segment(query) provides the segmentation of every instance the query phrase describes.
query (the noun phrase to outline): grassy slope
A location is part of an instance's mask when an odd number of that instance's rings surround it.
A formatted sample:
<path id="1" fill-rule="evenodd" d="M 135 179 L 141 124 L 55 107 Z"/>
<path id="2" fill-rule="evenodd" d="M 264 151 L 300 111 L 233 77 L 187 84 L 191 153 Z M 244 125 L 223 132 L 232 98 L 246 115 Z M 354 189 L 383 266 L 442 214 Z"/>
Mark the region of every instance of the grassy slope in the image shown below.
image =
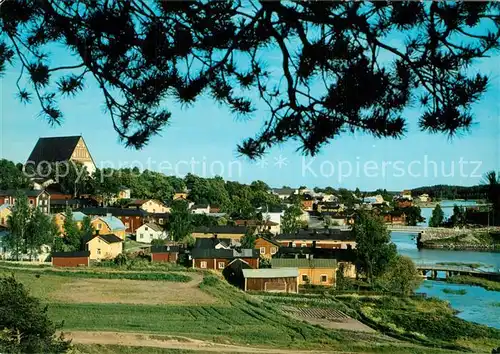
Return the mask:
<path id="1" fill-rule="evenodd" d="M 49 275 L 35 271 L 31 272 L 14 270 L 15 275 L 29 287 L 34 295 L 43 299 L 48 305 L 50 316 L 56 321 L 64 321 L 64 330 L 115 331 L 124 331 L 178 335 L 224 343 L 249 344 L 255 346 L 267 346 L 283 348 L 303 348 L 309 350 L 329 348 L 333 350 L 394 353 L 417 353 L 440 352 L 440 350 L 425 348 L 399 342 L 389 341 L 380 336 L 349 332 L 328 330 L 290 319 L 282 314 L 274 304 L 253 298 L 213 276 L 207 276 L 200 286 L 202 290 L 219 299 L 220 305 L 188 306 L 104 304 L 60 303 L 51 302 L 50 293 L 57 290 L 66 282 L 70 282 L 71 278 L 59 276 L 53 272 Z"/>

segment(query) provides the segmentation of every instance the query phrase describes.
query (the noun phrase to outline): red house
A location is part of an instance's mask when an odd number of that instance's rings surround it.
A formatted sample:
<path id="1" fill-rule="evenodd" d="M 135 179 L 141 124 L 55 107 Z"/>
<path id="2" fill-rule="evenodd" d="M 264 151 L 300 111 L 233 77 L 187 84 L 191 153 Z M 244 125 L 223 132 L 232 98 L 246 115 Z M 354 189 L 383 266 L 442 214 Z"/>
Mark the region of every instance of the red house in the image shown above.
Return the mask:
<path id="1" fill-rule="evenodd" d="M 249 249 L 242 249 L 239 251 L 235 249 L 212 249 L 194 248 L 191 252 L 192 264 L 193 268 L 206 269 L 211 269 L 221 271 L 235 259 L 240 259 L 247 263 L 251 268 L 258 268 L 259 258 L 259 250 Z"/>

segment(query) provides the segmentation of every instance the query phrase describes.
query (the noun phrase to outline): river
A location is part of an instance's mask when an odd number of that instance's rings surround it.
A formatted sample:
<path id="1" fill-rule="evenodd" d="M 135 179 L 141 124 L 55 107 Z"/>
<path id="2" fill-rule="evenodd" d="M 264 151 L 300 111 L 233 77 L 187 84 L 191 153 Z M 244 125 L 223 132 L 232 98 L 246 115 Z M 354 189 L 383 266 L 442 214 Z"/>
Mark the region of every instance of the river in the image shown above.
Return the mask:
<path id="1" fill-rule="evenodd" d="M 488 291 L 480 287 L 474 286 L 453 284 L 437 281 L 425 280 L 422 285 L 417 291 L 448 301 L 454 309 L 460 311 L 457 316 L 466 320 L 483 324 L 500 329 L 500 292 L 492 291 Z M 482 263 L 482 269 L 489 270 L 500 270 L 500 253 L 488 252 L 461 251 L 439 250 L 418 250 L 416 246 L 415 234 L 393 232 L 391 235 L 392 240 L 396 245 L 400 254 L 407 256 L 413 259 L 415 263 L 459 262 L 468 263 Z M 443 292 L 444 288 L 455 289 L 463 289 L 467 291 L 465 295 L 449 294 Z M 457 204 L 462 206 L 475 204 L 474 202 L 466 201 L 468 202 L 443 201 L 441 205 L 450 205 Z M 432 208 L 422 208 L 422 216 L 425 217 L 427 223 L 432 212 Z M 446 217 L 452 216 L 453 208 L 443 208 Z"/>

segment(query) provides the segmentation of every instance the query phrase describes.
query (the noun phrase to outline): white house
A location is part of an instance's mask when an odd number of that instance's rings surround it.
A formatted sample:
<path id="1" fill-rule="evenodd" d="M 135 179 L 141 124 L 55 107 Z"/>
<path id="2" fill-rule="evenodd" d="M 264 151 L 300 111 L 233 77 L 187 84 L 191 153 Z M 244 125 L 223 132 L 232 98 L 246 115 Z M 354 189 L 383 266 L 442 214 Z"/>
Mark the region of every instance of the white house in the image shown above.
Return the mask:
<path id="1" fill-rule="evenodd" d="M 430 198 L 428 194 L 423 194 L 419 196 L 420 203 L 421 202 L 429 202 L 430 200 Z"/>
<path id="2" fill-rule="evenodd" d="M 291 195 L 296 195 L 299 193 L 298 189 L 286 188 L 275 188 L 271 190 L 272 193 L 276 195 L 282 200 L 288 199 Z"/>
<path id="3" fill-rule="evenodd" d="M 136 241 L 143 243 L 151 243 L 155 239 L 166 239 L 167 235 L 166 231 L 160 226 L 154 223 L 146 223 L 138 228 L 136 231 Z"/>
<path id="4" fill-rule="evenodd" d="M 196 204 L 198 205 L 193 205 L 191 208 L 191 212 L 194 214 L 209 214 L 210 212 L 210 205 L 208 204 Z"/>

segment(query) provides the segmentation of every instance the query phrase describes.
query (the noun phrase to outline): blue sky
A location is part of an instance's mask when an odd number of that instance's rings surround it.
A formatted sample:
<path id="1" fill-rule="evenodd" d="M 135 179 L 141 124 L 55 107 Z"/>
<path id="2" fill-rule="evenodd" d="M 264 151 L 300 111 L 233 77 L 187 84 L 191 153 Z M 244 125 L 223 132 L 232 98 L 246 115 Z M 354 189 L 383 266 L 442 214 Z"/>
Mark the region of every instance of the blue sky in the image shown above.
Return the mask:
<path id="1" fill-rule="evenodd" d="M 426 185 L 443 184 L 471 185 L 478 184 L 483 173 L 492 169 L 500 169 L 500 58 L 496 56 L 478 62 L 474 69 L 492 76 L 488 92 L 474 108 L 476 123 L 471 132 L 450 140 L 445 135 L 432 135 L 418 131 L 416 123 L 419 112 L 418 107 L 407 109 L 405 113 L 409 124 L 407 136 L 403 140 L 378 139 L 363 134 L 345 135 L 335 140 L 313 159 L 296 152 L 298 144 L 292 141 L 271 150 L 265 159 L 258 164 L 237 156 L 236 145 L 247 137 L 254 136 L 267 116 L 267 110 L 261 105 L 249 120 L 242 120 L 232 116 L 228 110 L 203 97 L 191 108 L 182 108 L 177 105 L 167 105 L 172 113 L 171 121 L 160 136 L 153 137 L 148 145 L 139 151 L 126 148 L 119 143 L 110 119 L 103 111 L 103 103 L 100 92 L 92 81 L 87 81 L 85 91 L 73 99 L 64 99 L 59 102 L 66 119 L 60 127 L 52 127 L 38 117 L 39 107 L 37 101 L 25 106 L 15 98 L 17 73 L 15 68 L 10 67 L 0 82 L 0 157 L 19 162 L 25 162 L 38 138 L 44 136 L 83 135 L 96 163 L 107 167 L 136 166 L 158 170 L 168 174 L 183 175 L 188 172 L 207 177 L 221 175 L 226 179 L 244 182 L 260 179 L 272 186 L 328 186 L 367 190 L 381 189 L 398 190 Z M 69 63 L 70 57 L 56 50 L 56 64 Z"/>

